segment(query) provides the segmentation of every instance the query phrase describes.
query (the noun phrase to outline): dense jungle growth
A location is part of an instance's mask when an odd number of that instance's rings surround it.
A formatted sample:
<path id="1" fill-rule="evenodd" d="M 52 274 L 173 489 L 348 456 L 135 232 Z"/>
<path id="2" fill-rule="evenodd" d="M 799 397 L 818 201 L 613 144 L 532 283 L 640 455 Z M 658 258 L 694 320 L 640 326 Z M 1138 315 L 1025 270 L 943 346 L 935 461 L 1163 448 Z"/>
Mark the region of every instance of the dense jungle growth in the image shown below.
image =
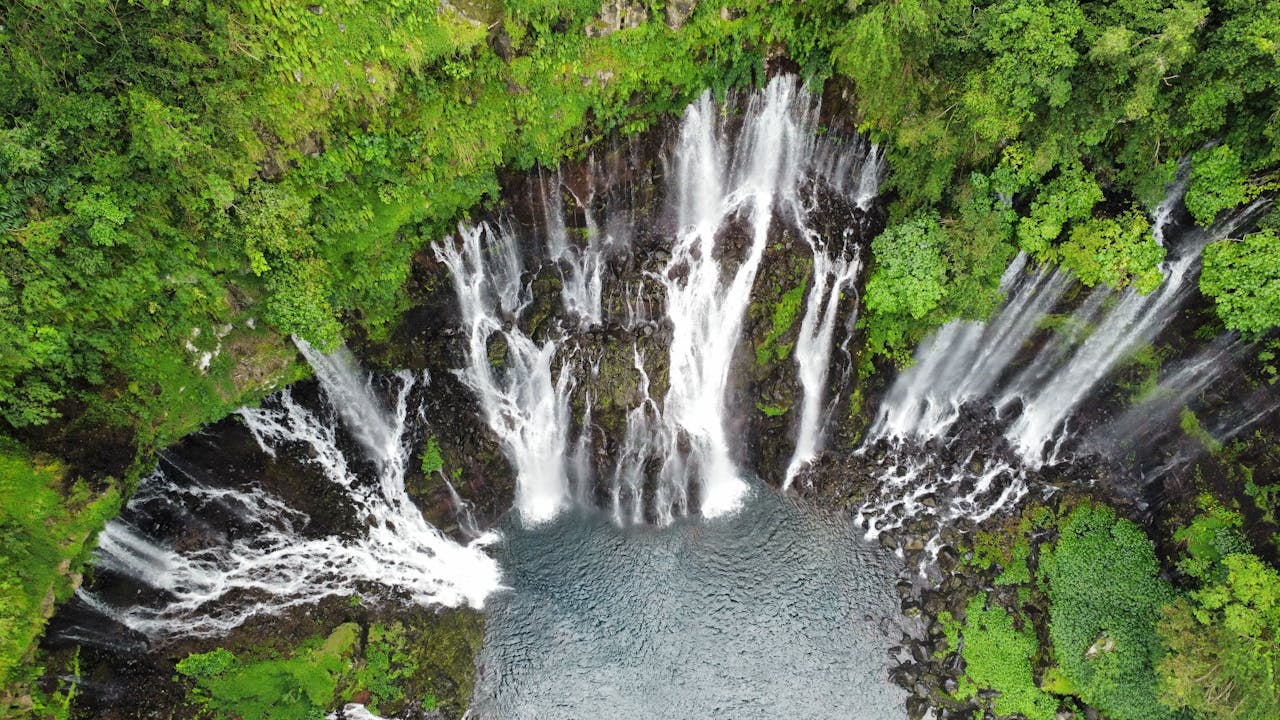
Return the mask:
<path id="1" fill-rule="evenodd" d="M 80 581 L 94 538 L 160 448 L 306 374 L 289 337 L 331 349 L 349 337 L 386 339 L 406 310 L 414 254 L 499 196 L 499 173 L 556 165 L 668 119 L 700 94 L 759 85 L 776 67 L 793 68 L 842 110 L 831 130 L 865 133 L 888 149 L 889 227 L 871 243 L 861 323 L 863 377 L 908 365 L 915 344 L 949 319 L 984 319 L 1000 304 L 1000 275 L 1017 252 L 1071 269 L 1084 284 L 1155 290 L 1165 254 L 1147 219 L 1170 182 L 1186 181 L 1185 207 L 1197 224 L 1280 191 L 1280 0 L 817 0 L 632 0 L 315 0 L 10 0 L 0 11 L 0 716 L 11 706 L 46 718 L 64 711 L 68 698 L 30 690 L 40 671 L 36 645 L 46 619 Z M 1201 467 L 1201 513 L 1140 526 L 1090 501 L 1019 518 L 973 553 L 993 587 L 965 598 L 967 613 L 942 627 L 968 674 L 952 698 L 1032 720 L 1050 720 L 1062 702 L 1118 720 L 1194 718 L 1261 720 L 1280 717 L 1280 581 L 1277 574 L 1275 435 L 1261 433 L 1230 447 L 1215 447 Z M 186 658 L 176 669 L 211 716 L 242 716 L 258 700 L 241 679 L 297 696 L 302 718 L 360 690 L 377 652 L 409 656 L 397 627 L 376 621 L 358 642 L 349 623 L 326 629 L 306 646 L 265 658 L 214 650 Z M 1235 330 L 1256 346 L 1259 383 L 1274 379 L 1280 309 L 1280 211 L 1270 210 L 1244 239 L 1216 241 L 1203 252 L 1204 334 Z M 804 287 L 789 290 L 774 322 L 792 324 Z M 449 680 L 444 705 L 461 710 L 470 679 Z M 404 691 L 388 687 L 376 699 L 391 707 Z M 787 353 L 771 345 L 758 353 L 761 365 Z M 428 475 L 442 467 L 438 448 L 422 465 Z"/>

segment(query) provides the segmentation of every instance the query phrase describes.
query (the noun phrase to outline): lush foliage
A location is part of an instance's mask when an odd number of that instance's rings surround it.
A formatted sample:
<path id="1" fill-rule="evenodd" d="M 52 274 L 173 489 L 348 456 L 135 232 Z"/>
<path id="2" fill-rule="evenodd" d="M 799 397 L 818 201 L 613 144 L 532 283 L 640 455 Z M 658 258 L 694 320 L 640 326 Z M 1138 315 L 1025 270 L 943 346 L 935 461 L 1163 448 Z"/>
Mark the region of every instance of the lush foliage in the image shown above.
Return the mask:
<path id="1" fill-rule="evenodd" d="M 1188 598 L 1166 608 L 1158 629 L 1170 652 L 1160 665 L 1165 701 L 1174 707 L 1191 709 L 1221 720 L 1261 720 L 1280 716 L 1280 574 L 1252 554 L 1229 554 L 1221 560 L 1226 576 L 1218 581 L 1210 581 Z"/>
<path id="2" fill-rule="evenodd" d="M 345 321 L 382 333 L 401 308 L 410 254 L 496 190 L 496 168 L 555 162 L 613 130 L 634 131 L 681 107 L 704 88 L 758 79 L 763 58 L 759 20 L 723 20 L 714 8 L 701 8 L 677 34 L 657 20 L 603 37 L 586 37 L 591 4 L 445 4 L 424 0 L 369 4 L 351 0 L 322 7 L 273 2 L 227 5 L 209 0 L 104 5 L 71 1 L 16 4 L 0 27 L 0 107 L 0 176 L 1 310 L 16 320 L 0 328 L 0 416 L 12 427 L 30 426 L 72 412 L 97 411 L 99 423 L 175 425 L 181 431 L 225 411 L 226 399 L 242 397 L 252 382 L 226 382 L 241 364 L 260 368 L 252 326 L 270 328 L 269 346 L 294 333 L 326 348 L 340 339 Z M 170 412 L 192 405 L 206 412 Z"/>
<path id="3" fill-rule="evenodd" d="M 1139 526 L 1117 517 L 1109 507 L 1084 504 L 1060 523 L 1060 538 L 1050 552 L 1042 553 L 1040 567 L 1051 603 L 1049 633 L 1061 671 L 1081 698 L 1116 720 L 1146 720 L 1169 717 L 1171 712 L 1158 701 L 1155 669 L 1164 653 L 1155 629 L 1161 608 L 1174 598 L 1172 587 L 1158 577 L 1159 569 L 1152 544 Z"/>
<path id="4" fill-rule="evenodd" d="M 1215 301 L 1218 314 L 1228 328 L 1246 333 L 1256 334 L 1280 325 L 1280 238 L 1274 230 L 1269 229 L 1247 235 L 1240 241 L 1224 240 L 1209 245 L 1203 252 L 1204 265 L 1200 280 L 1201 290 Z"/>
<path id="5" fill-rule="evenodd" d="M 1205 716 L 1225 720 L 1258 720 L 1280 716 L 1280 575 L 1254 554 L 1241 531 L 1242 517 L 1238 514 L 1212 504 L 1174 536 L 1187 550 L 1178 568 L 1199 581 L 1199 588 L 1165 608 L 1157 630 L 1169 651 L 1159 666 L 1163 701 L 1175 708 L 1187 708 Z"/>
<path id="6" fill-rule="evenodd" d="M 1210 493 L 1194 498 L 1199 512 L 1171 535 L 1177 549 L 1170 572 L 1194 583 L 1190 592 L 1181 593 L 1162 580 L 1153 545 L 1139 526 L 1119 518 L 1107 507 L 1084 504 L 1058 512 L 1038 505 L 975 534 L 966 562 L 971 571 L 985 573 L 997 588 L 970 596 L 962 622 L 946 611 L 937 614 L 938 658 L 959 651 L 965 665 L 956 698 L 971 699 L 1000 716 L 1053 717 L 1058 696 L 1079 699 L 1111 718 L 1161 718 L 1200 717 L 1227 720 L 1264 720 L 1280 713 L 1280 573 L 1252 551 L 1242 513 L 1224 507 Z M 1047 636 L 1050 647 L 1037 642 Z"/>
<path id="7" fill-rule="evenodd" d="M 946 238 L 936 213 L 923 212 L 903 223 L 888 229 L 872 241 L 872 249 L 877 266 L 867 282 L 864 298 L 868 312 L 881 320 L 873 326 L 870 342 L 875 349 L 882 352 L 905 346 L 905 333 L 912 323 L 923 319 L 940 304 L 946 293 L 947 267 L 943 254 Z"/>
<path id="8" fill-rule="evenodd" d="M 992 708 L 998 716 L 1021 715 L 1029 720 L 1052 720 L 1056 715 L 1058 704 L 1056 700 L 1037 686 L 1033 674 L 1031 663 L 1039 648 L 1033 629 L 1025 622 L 1018 628 L 1012 615 L 998 605 L 988 607 L 986 594 L 978 593 L 968 604 L 962 630 L 965 679 L 955 694 L 962 699 L 975 696 L 980 688 L 997 689 L 1000 694 L 994 698 Z"/>
<path id="9" fill-rule="evenodd" d="M 1071 268 L 1086 286 L 1102 283 L 1115 287 L 1132 285 L 1140 292 L 1149 292 L 1157 288 L 1164 279 L 1159 266 L 1165 255 L 1164 247 L 1156 243 L 1152 236 L 1149 222 L 1140 210 L 1134 209 L 1116 218 L 1095 218 L 1073 226 L 1067 241 L 1060 248 L 1063 264 Z"/>
<path id="10" fill-rule="evenodd" d="M 1240 156 L 1228 145 L 1216 145 L 1210 149 L 1194 153 L 1189 185 L 1185 198 L 1185 204 L 1192 215 L 1199 223 L 1207 225 L 1223 210 L 1239 205 L 1247 199 L 1247 189 Z"/>
<path id="11" fill-rule="evenodd" d="M 265 720 L 315 720 L 324 716 L 324 711 L 333 705 L 338 683 L 359 640 L 360 627 L 352 622 L 339 626 L 321 643 L 313 643 L 289 657 L 244 662 L 224 648 L 189 656 L 178 663 L 177 671 L 195 682 L 192 700 L 207 707 L 215 718 L 261 718 Z"/>
<path id="12" fill-rule="evenodd" d="M 444 466 L 444 461 L 439 443 L 435 436 L 430 436 L 427 441 L 422 454 L 421 463 L 421 469 L 424 474 L 429 476 L 442 471 Z"/>
<path id="13" fill-rule="evenodd" d="M 256 718 L 285 720 L 321 718 L 359 695 L 374 712 L 389 714 L 403 711 L 409 701 L 422 701 L 426 710 L 444 710 L 447 717 L 460 717 L 470 702 L 481 632 L 478 616 L 467 612 L 420 613 L 389 623 L 375 623 L 365 627 L 353 622 L 341 624 L 325 636 L 309 638 L 285 653 L 254 651 L 237 654 L 223 648 L 187 656 L 175 668 L 188 684 L 188 699 L 215 718 Z"/>
<path id="14" fill-rule="evenodd" d="M 1219 2 L 988 0 L 976 3 L 915 1 L 858 3 L 842 31 L 831 32 L 833 69 L 855 81 L 865 127 L 890 140 L 891 186 L 899 194 L 891 223 L 916 233 L 922 206 L 938 211 L 943 228 L 962 221 L 965 186 L 973 169 L 991 175 L 993 196 L 1016 213 L 1017 244 L 1040 260 L 1065 263 L 1089 283 L 1130 284 L 1147 291 L 1158 284 L 1159 249 L 1147 237 L 1135 212 L 1093 220 L 1104 197 L 1138 201 L 1142 208 L 1153 209 L 1182 158 L 1190 158 L 1192 170 L 1185 204 L 1201 223 L 1275 185 L 1280 156 L 1274 99 L 1280 87 L 1280 2 Z M 867 325 L 879 351 L 902 355 L 894 339 L 912 341 L 944 320 L 980 314 L 987 306 L 982 295 L 996 291 L 999 274 L 984 273 L 987 283 L 977 295 L 951 291 L 959 301 L 930 314 L 904 315 L 901 302 L 868 309 Z M 903 292 L 917 311 L 938 301 L 926 282 Z M 924 253 L 908 276 L 917 279 L 936 277 L 937 257 Z M 874 262 L 901 267 L 900 247 L 885 247 Z M 972 267 L 984 258 L 975 252 Z"/>
<path id="15" fill-rule="evenodd" d="M 763 340 L 756 349 L 756 361 L 758 365 L 765 365 L 775 359 L 784 360 L 788 357 L 795 343 L 780 343 L 781 338 L 790 330 L 797 320 L 804 302 L 807 278 L 804 278 L 799 285 L 784 292 L 772 312 L 769 329 Z"/>
<path id="16" fill-rule="evenodd" d="M 64 476 L 64 468 L 45 459 L 31 457 L 17 444 L 0 436 L 0 687 L 26 678 L 15 677 L 16 671 L 30 656 L 56 601 L 66 600 L 72 590 L 73 577 L 85 564 L 99 527 L 119 510 L 120 495 L 115 489 L 99 490 Z"/>

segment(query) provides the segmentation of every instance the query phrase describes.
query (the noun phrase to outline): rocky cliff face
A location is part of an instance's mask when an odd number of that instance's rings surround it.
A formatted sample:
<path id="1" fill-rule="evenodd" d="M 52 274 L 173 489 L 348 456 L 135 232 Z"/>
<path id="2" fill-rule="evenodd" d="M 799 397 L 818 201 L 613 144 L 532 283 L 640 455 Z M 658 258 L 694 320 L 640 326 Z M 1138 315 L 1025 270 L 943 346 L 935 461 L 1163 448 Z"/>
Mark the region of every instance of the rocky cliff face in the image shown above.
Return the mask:
<path id="1" fill-rule="evenodd" d="M 587 461 L 596 477 L 608 474 L 624 449 L 628 414 L 649 400 L 660 405 L 668 388 L 668 350 L 673 338 L 662 274 L 682 271 L 668 267 L 677 228 L 676 201 L 665 177 L 676 133 L 675 122 L 613 144 L 554 170 L 540 169 L 503 176 L 503 202 L 472 219 L 500 226 L 517 241 L 529 303 L 513 320 L 516 327 L 537 344 L 556 338 L 562 348 L 552 367 L 572 375 L 570 440 L 590 436 L 592 455 Z M 730 372 L 729 428 L 742 467 L 780 485 L 794 446 L 801 389 L 794 352 L 813 272 L 813 253 L 795 225 L 777 216 L 771 228 Z M 485 422 L 474 394 L 456 370 L 466 365 L 467 339 L 449 270 L 429 246 L 417 254 L 410 289 L 414 303 L 389 344 L 356 348 L 359 355 L 383 359 L 388 366 L 430 370 L 433 379 L 430 415 L 444 419 L 438 438 L 445 469 L 462 496 L 490 523 L 511 506 L 514 474 Z M 862 344 L 855 326 L 858 282 L 839 304 L 835 345 L 828 374 L 830 403 L 828 430 L 833 442 L 848 448 L 863 421 L 861 400 L 850 412 L 849 398 L 862 396 L 854 366 Z M 861 252 L 883 225 L 885 211 L 874 202 L 860 208 L 855 199 L 816 178 L 806 192 L 811 208 L 804 224 L 847 255 Z M 718 232 L 715 249 L 725 275 L 732 273 L 750 242 L 750 229 L 744 221 L 730 221 Z M 431 516 L 443 518 L 451 501 L 445 484 L 425 478 L 418 488 Z M 850 111 L 837 90 L 824 99 L 823 123 L 848 127 Z M 588 318 L 573 299 L 598 282 L 600 316 Z M 489 339 L 488 358 L 498 374 L 508 362 L 505 340 L 497 333 Z"/>

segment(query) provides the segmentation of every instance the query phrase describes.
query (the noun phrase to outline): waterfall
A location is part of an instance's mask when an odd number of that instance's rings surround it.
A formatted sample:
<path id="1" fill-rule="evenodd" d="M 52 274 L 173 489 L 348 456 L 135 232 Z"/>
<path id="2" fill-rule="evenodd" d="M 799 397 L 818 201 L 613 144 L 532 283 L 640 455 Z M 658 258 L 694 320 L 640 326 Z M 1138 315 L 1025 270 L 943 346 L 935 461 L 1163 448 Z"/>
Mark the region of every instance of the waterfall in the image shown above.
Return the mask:
<path id="1" fill-rule="evenodd" d="M 287 389 L 260 407 L 240 409 L 239 416 L 264 453 L 274 458 L 279 451 L 298 452 L 332 484 L 339 487 L 350 508 L 350 534 L 319 537 L 308 535 L 309 518 L 254 482 L 243 488 L 216 486 L 170 459 L 143 481 L 121 517 L 110 522 L 101 534 L 97 553 L 99 570 L 117 573 L 159 593 L 156 603 L 135 603 L 121 609 L 81 588 L 79 598 L 131 628 L 150 636 L 215 635 L 227 632 L 255 615 L 274 614 L 330 596 L 351 596 L 376 590 L 419 604 L 480 607 L 501 581 L 498 566 L 482 549 L 496 537 L 488 534 L 465 546 L 450 539 L 426 521 L 405 491 L 404 478 L 411 450 L 406 436 L 411 394 L 421 379 L 405 371 L 394 376 L 395 402 L 388 413 L 345 348 L 327 356 L 299 341 L 304 356 L 313 360 L 328 412 L 340 417 L 366 455 L 352 458 L 341 447 L 336 423 L 302 406 Z M 217 532 L 214 541 L 194 549 L 158 540 L 139 528 L 139 521 L 153 525 L 158 517 L 187 516 L 195 525 L 208 515 L 228 518 L 238 530 Z M 373 460 L 375 477 L 362 477 L 352 466 L 363 459 Z"/>
<path id="2" fill-rule="evenodd" d="M 919 440 L 944 435 L 959 416 L 959 410 L 966 403 L 986 396 L 997 383 L 1018 351 L 1038 329 L 1041 318 L 1050 311 L 1073 283 L 1069 272 L 1038 270 L 1026 275 L 1027 257 L 1020 253 L 1005 272 L 1001 286 L 1010 296 L 1005 305 L 989 322 L 958 321 L 948 324 L 921 345 L 916 354 L 916 363 L 897 378 L 879 412 L 869 435 L 873 438 L 889 437 Z"/>
<path id="3" fill-rule="evenodd" d="M 450 270 L 468 339 L 467 366 L 461 376 L 479 399 L 486 422 L 497 437 L 517 474 L 515 508 L 527 522 L 538 523 L 554 517 L 571 500 L 565 460 L 568 433 L 570 374 L 563 365 L 553 378 L 552 364 L 558 346 L 552 340 L 538 345 L 513 324 L 505 323 L 503 318 L 518 318 L 523 307 L 512 300 L 525 294 L 518 244 L 507 228 L 484 223 L 473 227 L 459 227 L 458 240 L 448 239 L 434 247 L 437 256 Z M 489 342 L 496 335 L 505 342 L 506 353 L 499 369 L 490 358 Z"/>
<path id="4" fill-rule="evenodd" d="M 1151 342 L 1189 298 L 1198 276 L 1199 253 L 1208 243 L 1224 238 L 1236 229 L 1261 206 L 1256 204 L 1202 232 L 1193 232 L 1179 257 L 1166 261 L 1162 267 L 1164 283 L 1146 296 L 1131 288 L 1116 293 L 1115 303 L 1065 364 L 1055 370 L 1046 383 L 1037 388 L 1010 387 L 1000 405 L 1011 404 L 1015 398 L 1023 403 L 1022 412 L 1004 436 L 1030 466 L 1035 467 L 1058 459 L 1049 449 L 1067 419 L 1121 361 L 1142 345 Z M 1181 192 L 1175 183 L 1172 192 Z"/>
<path id="5" fill-rule="evenodd" d="M 739 117 L 724 111 L 707 92 L 684 112 L 668 158 L 670 224 L 656 227 L 653 234 L 668 250 L 641 282 L 612 281 L 611 256 L 624 263 L 628 254 L 610 250 L 630 244 L 619 221 L 608 211 L 603 224 L 593 211 L 596 186 L 574 191 L 559 172 L 539 177 L 534 195 L 546 239 L 523 247 L 511 228 L 519 225 L 501 218 L 459 228 L 457 235 L 436 245 L 435 253 L 451 272 L 467 342 L 463 379 L 479 400 L 485 418 L 516 472 L 516 509 L 524 522 L 545 522 L 572 502 L 594 496 L 585 486 L 592 475 L 590 397 L 580 397 L 585 416 L 574 419 L 569 401 L 587 370 L 581 364 L 595 328 L 662 331 L 666 355 L 665 390 L 653 393 L 640 347 L 633 348 L 637 403 L 626 411 L 624 432 L 610 467 L 601 469 L 602 490 L 618 523 L 634 523 L 650 518 L 662 525 L 693 511 L 712 518 L 736 509 L 749 490 L 730 430 L 734 409 L 732 366 L 740 351 L 746 314 L 771 236 L 786 227 L 797 230 L 813 250 L 815 274 L 796 346 L 803 393 L 791 477 L 820 451 L 828 370 L 842 294 L 853 286 L 860 264 L 852 248 L 835 249 L 805 223 L 814 210 L 816 186 L 821 182 L 863 208 L 876 191 L 885 168 L 878 146 L 858 138 L 848 142 L 817 135 L 818 102 L 791 76 L 781 76 L 750 97 Z M 541 324 L 536 344 L 521 330 L 524 310 L 530 306 L 529 281 L 552 267 L 561 277 L 560 302 L 577 323 Z M 586 236 L 575 240 L 564 205 L 572 197 Z M 662 307 L 646 288 L 646 280 L 661 288 Z"/>
<path id="6" fill-rule="evenodd" d="M 1041 322 L 1077 284 L 1068 270 L 1031 269 L 1024 254 L 1014 258 L 1001 281 L 1009 300 L 989 322 L 956 321 L 948 324 L 922 343 L 916 354 L 916 364 L 899 375 L 880 409 L 868 437 L 873 440 L 891 438 L 920 441 L 948 435 L 964 404 L 984 398 L 1001 411 L 1020 406 L 1021 412 L 1006 431 L 1005 438 L 1028 466 L 1035 467 L 1055 460 L 1053 449 L 1061 444 L 1063 423 L 1135 349 L 1153 340 L 1183 306 L 1195 284 L 1200 250 L 1208 243 L 1231 234 L 1258 211 L 1256 203 L 1205 231 L 1192 230 L 1183 238 L 1180 255 L 1163 263 L 1164 284 L 1146 296 L 1131 288 L 1118 291 L 1099 285 L 1052 340 L 1009 379 L 1015 357 L 1041 329 Z M 1171 197 L 1180 197 L 1182 189 L 1176 184 L 1169 189 Z"/>
<path id="7" fill-rule="evenodd" d="M 330 354 L 320 352 L 304 340 L 294 337 L 294 342 L 315 373 L 330 400 L 331 405 L 340 413 L 347 426 L 363 445 L 372 458 L 383 465 L 404 460 L 400 442 L 402 428 L 392 427 L 387 420 L 387 412 L 375 395 L 370 385 L 370 380 L 361 373 L 354 357 L 345 345 Z"/>
<path id="8" fill-rule="evenodd" d="M 1163 246 L 1165 238 L 1165 231 L 1172 221 L 1176 210 L 1182 205 L 1190 179 L 1190 157 L 1184 157 L 1179 161 L 1174 180 L 1166 190 L 1164 197 L 1151 214 L 1152 234 L 1157 243 Z"/>
<path id="9" fill-rule="evenodd" d="M 662 408 L 668 431 L 689 439 L 689 456 L 663 466 L 668 487 L 687 488 L 694 474 L 699 478 L 703 515 L 714 516 L 736 509 L 748 489 L 733 461 L 725 429 L 726 396 L 730 368 L 753 285 L 766 246 L 775 202 L 798 204 L 797 181 L 813 153 L 814 104 L 798 102 L 796 79 L 786 76 L 772 81 L 763 95 L 751 99 L 736 159 L 728 153 L 716 109 L 707 94 L 686 112 L 675 158 L 679 232 L 663 280 L 667 293 L 667 315 L 673 329 L 670 355 L 669 386 Z M 750 244 L 732 276 L 724 279 L 716 253 L 716 233 L 726 222 L 741 213 L 750 224 Z"/>
<path id="10" fill-rule="evenodd" d="M 585 214 L 587 226 L 587 245 L 581 248 L 570 243 L 565 219 L 562 195 L 563 179 L 558 171 L 551 182 L 539 182 L 547 236 L 547 248 L 550 259 L 561 266 L 561 295 L 566 309 L 577 316 L 581 324 L 586 327 L 598 325 L 602 322 L 602 240 L 591 210 L 590 199 L 574 198 Z"/>
<path id="11" fill-rule="evenodd" d="M 881 184 L 888 170 L 888 164 L 881 145 L 858 136 L 849 141 L 850 147 L 826 137 L 818 139 L 814 159 L 815 173 L 829 180 L 833 188 L 843 195 L 852 199 L 858 209 L 866 212 L 878 196 Z"/>
<path id="12" fill-rule="evenodd" d="M 1091 431 L 1085 441 L 1085 446 L 1118 456 L 1133 451 L 1132 445 L 1141 445 L 1144 452 L 1149 452 L 1156 443 L 1171 433 L 1183 434 L 1177 416 L 1199 395 L 1236 368 L 1235 362 L 1244 355 L 1248 345 L 1237 337 L 1228 334 L 1220 336 L 1190 357 L 1173 364 L 1153 389 L 1128 408 L 1119 417 Z"/>
<path id="13" fill-rule="evenodd" d="M 823 425 L 823 399 L 826 389 L 836 321 L 843 291 L 853 287 L 861 266 L 856 250 L 852 259 L 830 256 L 817 234 L 806 234 L 813 254 L 813 279 L 806 301 L 806 306 L 794 352 L 803 391 L 796 445 L 786 471 L 783 487 L 788 488 L 798 472 L 815 458 L 819 450 Z"/>
<path id="14" fill-rule="evenodd" d="M 870 534 L 902 526 L 908 518 L 929 516 L 977 520 L 1028 493 L 1028 473 L 1068 459 L 1067 451 L 1079 445 L 1087 451 L 1140 439 L 1153 414 L 1168 417 L 1220 377 L 1221 361 L 1240 349 L 1227 340 L 1218 341 L 1168 374 L 1153 398 L 1134 407 L 1118 420 L 1084 438 L 1072 426 L 1074 415 L 1139 348 L 1154 341 L 1191 297 L 1198 273 L 1200 251 L 1209 243 L 1229 236 L 1258 216 L 1266 201 L 1258 201 L 1231 214 L 1209 228 L 1176 233 L 1169 257 L 1161 267 L 1164 283 L 1148 295 L 1100 286 L 1090 291 L 1074 311 L 1050 329 L 1043 323 L 1079 286 L 1069 271 L 1034 268 L 1021 253 L 1011 262 L 1000 284 L 1008 299 L 998 313 L 988 322 L 957 321 L 946 325 L 920 344 L 914 365 L 900 374 L 891 386 L 860 452 L 874 458 L 879 487 L 862 507 L 859 518 Z M 1185 190 L 1185 166 L 1154 213 L 1157 239 L 1166 240 L 1167 225 Z M 957 458 L 951 453 L 918 452 L 932 440 L 943 440 L 948 448 L 981 447 L 983 452 Z M 991 408 L 990 419 L 960 424 L 966 406 Z M 1027 349 L 1037 349 L 1028 360 L 1016 361 Z M 997 427 L 998 442 L 982 428 Z M 975 434 L 957 447 L 956 440 L 967 434 Z"/>

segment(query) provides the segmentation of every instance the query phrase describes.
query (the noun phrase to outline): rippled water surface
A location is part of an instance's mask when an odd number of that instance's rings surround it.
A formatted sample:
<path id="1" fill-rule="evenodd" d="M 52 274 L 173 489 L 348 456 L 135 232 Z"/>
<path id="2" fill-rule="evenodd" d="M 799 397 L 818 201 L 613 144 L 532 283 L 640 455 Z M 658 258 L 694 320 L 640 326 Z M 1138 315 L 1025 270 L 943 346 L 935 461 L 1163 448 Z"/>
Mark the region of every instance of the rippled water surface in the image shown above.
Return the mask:
<path id="1" fill-rule="evenodd" d="M 692 518 L 663 529 L 647 527 L 617 528 L 603 513 L 571 512 L 535 529 L 508 527 L 497 553 L 509 588 L 490 600 L 476 707 L 479 717 L 509 720 L 755 718 L 883 720 L 904 718 L 903 692 L 887 680 L 887 651 L 897 637 L 893 558 L 862 541 L 846 519 L 801 509 L 770 491 L 757 488 L 745 508 L 733 515 L 708 521 Z"/>

